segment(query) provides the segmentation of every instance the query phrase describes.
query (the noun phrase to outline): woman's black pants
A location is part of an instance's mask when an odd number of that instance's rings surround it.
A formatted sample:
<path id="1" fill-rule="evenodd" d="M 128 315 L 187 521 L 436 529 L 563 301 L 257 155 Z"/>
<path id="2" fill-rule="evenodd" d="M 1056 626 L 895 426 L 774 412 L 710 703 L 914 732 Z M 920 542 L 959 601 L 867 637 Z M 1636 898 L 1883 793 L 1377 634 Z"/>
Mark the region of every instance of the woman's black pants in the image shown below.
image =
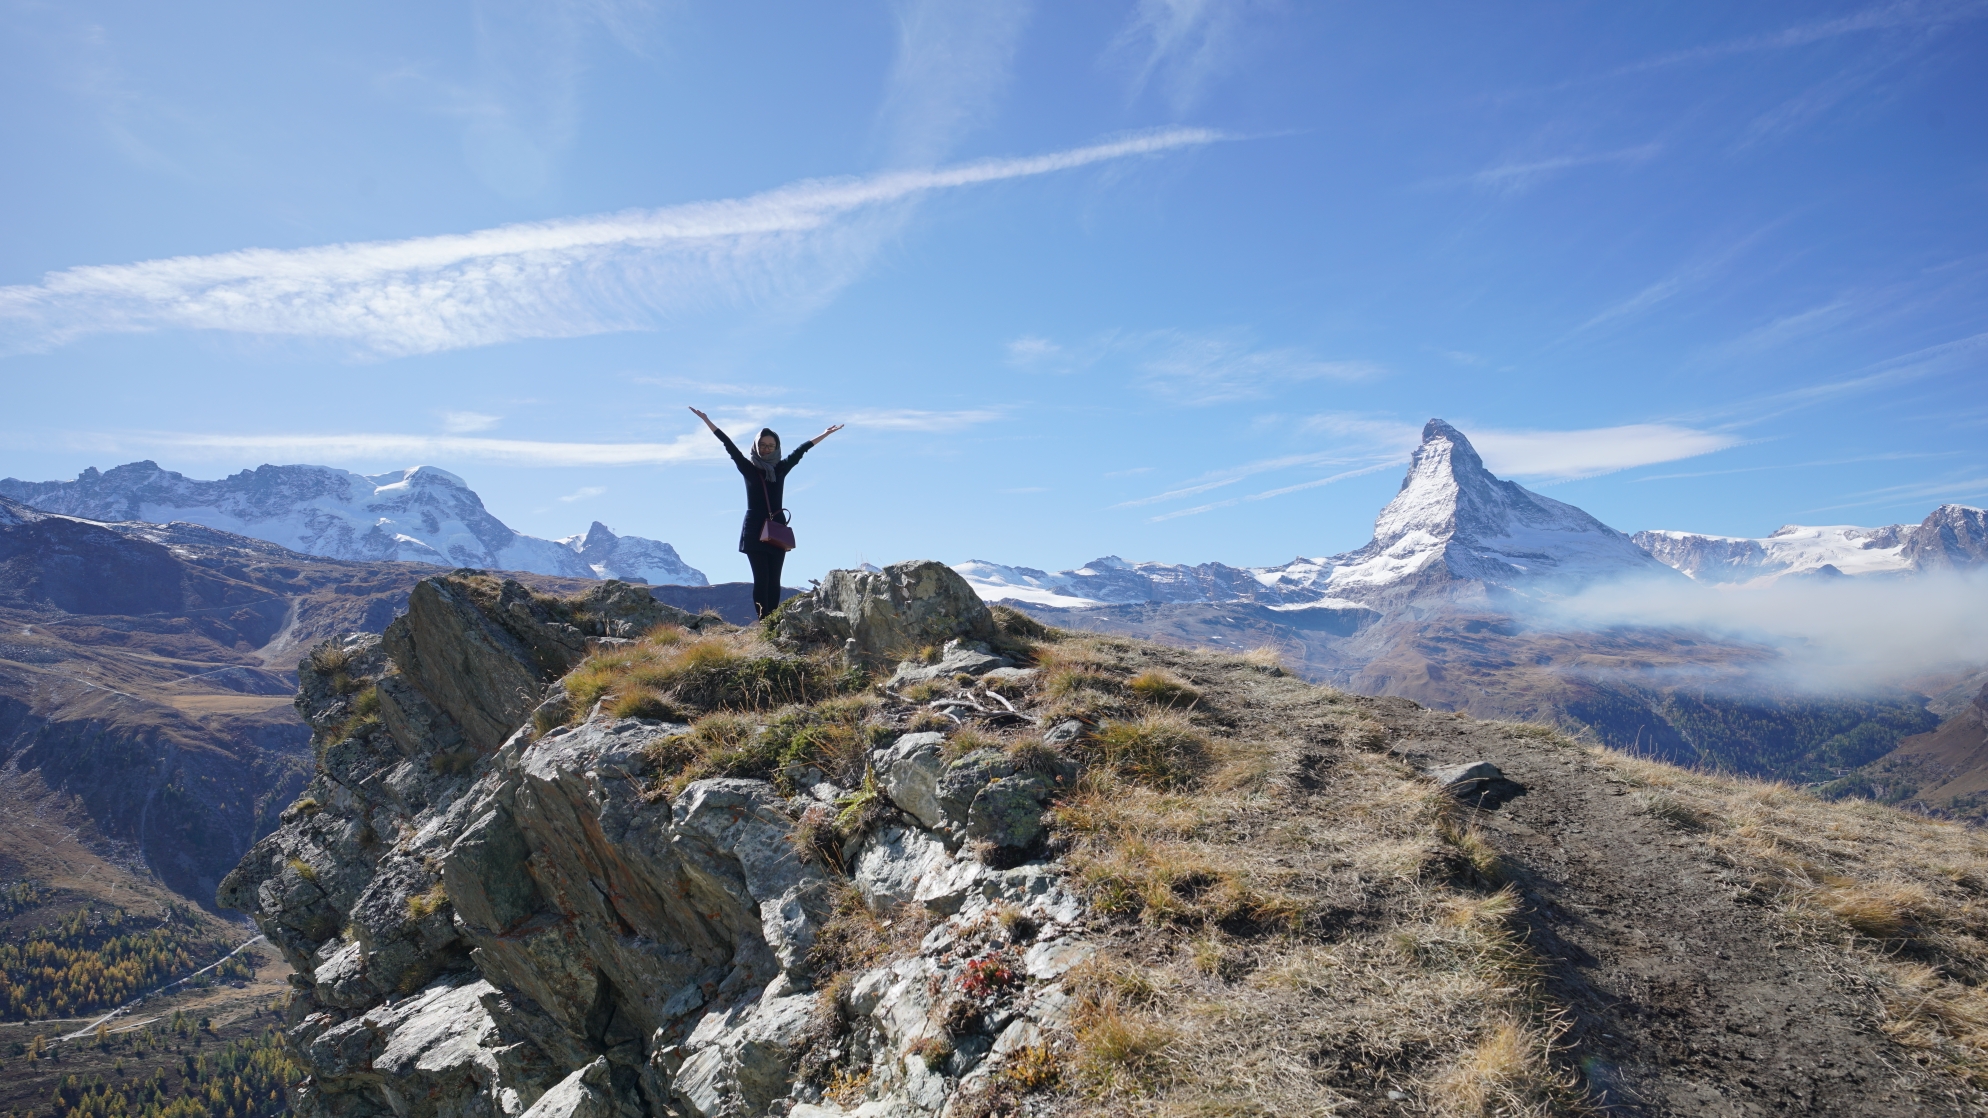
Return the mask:
<path id="1" fill-rule="evenodd" d="M 764 542 L 753 539 L 744 550 L 749 560 L 753 576 L 753 599 L 758 618 L 765 618 L 779 605 L 781 589 L 780 579 L 786 551 Z"/>

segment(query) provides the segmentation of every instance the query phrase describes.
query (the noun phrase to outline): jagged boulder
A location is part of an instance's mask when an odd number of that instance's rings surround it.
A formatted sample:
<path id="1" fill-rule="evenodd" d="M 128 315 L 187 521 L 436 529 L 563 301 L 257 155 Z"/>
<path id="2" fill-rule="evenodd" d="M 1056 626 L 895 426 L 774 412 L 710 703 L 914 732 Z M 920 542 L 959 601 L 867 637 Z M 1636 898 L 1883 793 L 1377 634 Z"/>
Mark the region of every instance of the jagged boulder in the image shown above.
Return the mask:
<path id="1" fill-rule="evenodd" d="M 942 563 L 927 560 L 900 562 L 877 571 L 831 570 L 818 587 L 785 603 L 777 617 L 777 633 L 782 639 L 799 643 L 842 647 L 852 639 L 856 655 L 868 662 L 881 663 L 905 659 L 924 646 L 942 645 L 958 637 L 990 643 L 997 638 L 994 617 L 963 577 Z"/>

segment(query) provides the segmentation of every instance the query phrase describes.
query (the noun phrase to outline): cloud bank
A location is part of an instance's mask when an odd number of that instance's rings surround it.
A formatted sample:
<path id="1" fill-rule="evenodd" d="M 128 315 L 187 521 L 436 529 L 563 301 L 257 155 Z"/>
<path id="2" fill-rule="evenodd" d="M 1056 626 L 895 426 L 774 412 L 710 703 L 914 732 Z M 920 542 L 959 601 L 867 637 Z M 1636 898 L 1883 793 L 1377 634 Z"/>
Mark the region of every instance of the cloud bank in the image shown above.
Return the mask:
<path id="1" fill-rule="evenodd" d="M 1539 620 L 1556 626 L 1590 629 L 1630 626 L 1683 629 L 1771 647 L 1782 655 L 1774 670 L 1784 685 L 1806 692 L 1865 691 L 1886 686 L 1911 685 L 1928 673 L 1988 663 L 1988 571 L 1963 574 L 1930 573 L 1913 577 L 1818 580 L 1785 579 L 1758 589 L 1717 588 L 1678 580 L 1650 583 L 1630 582 L 1595 586 L 1566 600 L 1542 606 Z"/>
<path id="2" fill-rule="evenodd" d="M 850 178 L 808 180 L 744 198 L 494 228 L 470 233 L 287 250 L 254 249 L 115 265 L 84 266 L 50 274 L 37 284 L 0 287 L 0 353 L 41 352 L 90 334 L 188 328 L 345 341 L 382 356 L 433 352 L 531 338 L 568 337 L 649 327 L 669 314 L 716 302 L 744 304 L 829 291 L 849 279 L 870 252 L 862 218 L 923 195 L 1212 143 L 1223 136 L 1208 129 L 1170 128 L 1060 152 Z"/>

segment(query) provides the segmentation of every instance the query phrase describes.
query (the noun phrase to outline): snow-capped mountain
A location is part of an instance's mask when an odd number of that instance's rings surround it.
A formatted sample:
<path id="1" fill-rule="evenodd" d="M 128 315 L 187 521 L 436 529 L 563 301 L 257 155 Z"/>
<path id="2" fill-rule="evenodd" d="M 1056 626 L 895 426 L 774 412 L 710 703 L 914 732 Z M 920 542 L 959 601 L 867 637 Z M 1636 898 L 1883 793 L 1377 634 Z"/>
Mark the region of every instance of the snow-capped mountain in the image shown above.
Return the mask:
<path id="1" fill-rule="evenodd" d="M 1805 574 L 1864 575 L 1908 570 L 1909 566 L 1902 553 L 1913 526 L 1896 524 L 1873 529 L 1847 525 L 1810 526 L 1787 524 L 1765 538 L 1727 537 L 1666 530 L 1638 531 L 1632 538 L 1655 557 L 1700 582 L 1727 584 Z"/>
<path id="2" fill-rule="evenodd" d="M 1765 583 L 1787 577 L 1895 575 L 1937 569 L 1963 569 L 1988 564 L 1988 513 L 1968 506 L 1949 504 L 1938 507 L 1920 525 L 1896 524 L 1881 527 L 1785 525 L 1765 538 L 1730 537 L 1674 531 L 1641 531 L 1633 539 L 1660 560 L 1700 582 L 1727 584 Z"/>
<path id="3" fill-rule="evenodd" d="M 1374 539 L 1360 550 L 1325 558 L 1301 558 L 1283 566 L 1246 569 L 1210 563 L 1192 567 L 1105 557 L 1076 570 L 1053 573 L 974 560 L 955 567 L 987 599 L 1009 598 L 1044 605 L 1249 601 L 1283 607 L 1352 605 L 1449 590 L 1461 585 L 1524 589 L 1567 589 L 1589 581 L 1633 575 L 1675 579 L 1676 575 L 1628 537 L 1576 507 L 1541 496 L 1490 474 L 1466 438 L 1446 422 L 1431 419 L 1398 492 L 1376 519 Z"/>
<path id="4" fill-rule="evenodd" d="M 1377 516 L 1373 541 L 1352 553 L 1271 569 L 1280 584 L 1314 588 L 1330 596 L 1365 601 L 1439 589 L 1457 581 L 1505 588 L 1567 587 L 1596 580 L 1629 576 L 1671 577 L 1671 572 L 1629 537 L 1574 506 L 1548 498 L 1490 474 L 1465 436 L 1441 419 L 1429 420 L 1396 497 Z"/>
<path id="5" fill-rule="evenodd" d="M 72 481 L 34 483 L 11 478 L 0 480 L 0 494 L 46 511 L 101 521 L 188 522 L 269 541 L 306 554 L 361 561 L 404 561 L 662 584 L 707 585 L 705 575 L 683 563 L 670 544 L 631 536 L 618 537 L 597 521 L 586 533 L 555 541 L 519 534 L 494 517 L 460 477 L 435 467 L 422 466 L 370 476 L 318 465 L 261 466 L 217 481 L 197 481 L 144 460 L 102 472 L 90 467 Z"/>
<path id="6" fill-rule="evenodd" d="M 1149 562 L 1130 563 L 1116 556 L 1105 556 L 1076 569 L 1050 573 L 1041 570 L 974 560 L 954 566 L 987 600 L 1006 598 L 1039 604 L 1065 606 L 1155 602 L 1192 603 L 1245 600 L 1272 603 L 1314 600 L 1318 595 L 1305 590 L 1291 591 L 1264 584 L 1253 571 L 1214 563 L 1190 566 Z"/>

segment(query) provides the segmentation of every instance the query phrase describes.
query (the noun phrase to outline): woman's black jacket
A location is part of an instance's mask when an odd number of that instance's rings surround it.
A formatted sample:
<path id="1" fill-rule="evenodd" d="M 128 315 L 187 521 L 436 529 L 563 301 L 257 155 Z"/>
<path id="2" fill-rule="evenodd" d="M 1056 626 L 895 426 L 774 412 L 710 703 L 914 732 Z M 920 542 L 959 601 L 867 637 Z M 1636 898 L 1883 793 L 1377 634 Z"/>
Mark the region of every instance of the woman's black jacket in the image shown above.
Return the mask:
<path id="1" fill-rule="evenodd" d="M 802 443 L 799 447 L 776 465 L 774 476 L 771 480 L 742 453 L 723 431 L 715 432 L 745 480 L 748 507 L 741 530 L 739 551 L 748 552 L 757 544 L 769 511 L 783 509 L 784 480 L 790 471 L 813 445 L 812 441 Z"/>

